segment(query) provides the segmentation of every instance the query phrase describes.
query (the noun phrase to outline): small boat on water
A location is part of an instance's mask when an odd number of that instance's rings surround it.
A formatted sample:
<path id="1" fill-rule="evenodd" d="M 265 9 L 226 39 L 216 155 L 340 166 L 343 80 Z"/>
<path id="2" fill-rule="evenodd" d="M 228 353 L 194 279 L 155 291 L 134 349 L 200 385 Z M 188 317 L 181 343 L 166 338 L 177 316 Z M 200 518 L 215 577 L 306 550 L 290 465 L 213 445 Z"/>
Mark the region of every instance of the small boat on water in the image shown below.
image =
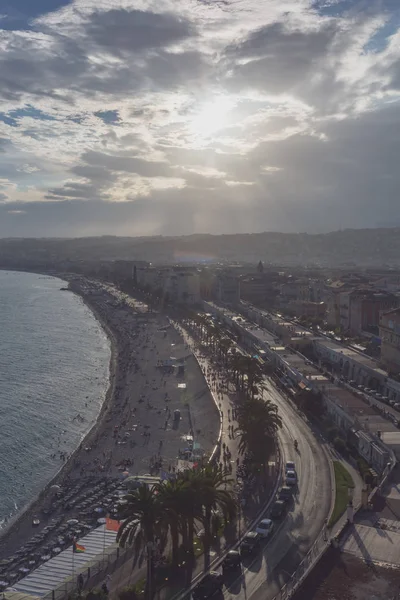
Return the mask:
<path id="1" fill-rule="evenodd" d="M 33 526 L 37 526 L 40 525 L 40 521 L 39 519 L 35 517 L 34 519 L 33 517 L 32 524 Z"/>

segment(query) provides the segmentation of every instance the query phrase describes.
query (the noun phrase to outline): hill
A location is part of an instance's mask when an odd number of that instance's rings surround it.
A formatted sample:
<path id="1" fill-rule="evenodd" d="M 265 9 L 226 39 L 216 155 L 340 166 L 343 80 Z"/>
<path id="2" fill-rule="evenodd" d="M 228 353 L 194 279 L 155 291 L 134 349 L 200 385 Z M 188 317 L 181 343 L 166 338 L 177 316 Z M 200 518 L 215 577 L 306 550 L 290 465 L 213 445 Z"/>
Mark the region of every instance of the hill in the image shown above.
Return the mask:
<path id="1" fill-rule="evenodd" d="M 280 265 L 315 266 L 358 266 L 395 267 L 400 265 L 400 228 L 346 230 L 316 235 L 302 233 L 292 234 L 269 232 L 249 234 L 215 235 L 201 234 L 178 237 L 144 237 L 134 238 L 110 236 L 72 239 L 56 239 L 52 238 L 34 239 L 0 239 L 0 266 L 7 268 L 39 265 L 51 265 L 79 261 L 130 260 L 144 260 L 155 263 L 200 262 L 231 262 L 236 261 L 253 263 L 261 259 L 267 264 Z"/>

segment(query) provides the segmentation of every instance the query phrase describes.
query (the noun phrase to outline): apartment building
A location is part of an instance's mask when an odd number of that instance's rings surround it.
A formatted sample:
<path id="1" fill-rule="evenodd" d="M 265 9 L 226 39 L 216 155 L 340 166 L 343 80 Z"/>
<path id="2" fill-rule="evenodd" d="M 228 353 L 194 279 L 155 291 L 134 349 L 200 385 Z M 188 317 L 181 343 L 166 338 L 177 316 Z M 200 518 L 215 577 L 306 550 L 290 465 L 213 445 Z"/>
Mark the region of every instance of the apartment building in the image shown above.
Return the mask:
<path id="1" fill-rule="evenodd" d="M 217 301 L 227 305 L 231 305 L 235 306 L 239 304 L 240 300 L 240 279 L 236 275 L 229 273 L 221 273 L 216 277 L 215 286 L 215 297 Z"/>
<path id="2" fill-rule="evenodd" d="M 382 313 L 380 317 L 379 329 L 379 333 L 381 340 L 381 363 L 390 372 L 398 374 L 400 373 L 400 307 L 392 310 Z"/>

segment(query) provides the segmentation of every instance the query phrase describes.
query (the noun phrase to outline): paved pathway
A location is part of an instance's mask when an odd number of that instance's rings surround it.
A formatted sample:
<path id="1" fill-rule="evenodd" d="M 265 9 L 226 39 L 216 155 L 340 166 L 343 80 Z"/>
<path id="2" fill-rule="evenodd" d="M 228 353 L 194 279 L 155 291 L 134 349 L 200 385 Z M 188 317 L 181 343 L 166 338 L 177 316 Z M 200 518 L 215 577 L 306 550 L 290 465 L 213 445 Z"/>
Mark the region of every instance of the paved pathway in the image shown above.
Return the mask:
<path id="1" fill-rule="evenodd" d="M 345 538 L 341 545 L 342 550 L 358 557 L 368 562 L 386 563 L 396 565 L 400 565 L 400 533 L 391 531 L 377 527 L 372 527 L 359 524 L 355 524 Z"/>

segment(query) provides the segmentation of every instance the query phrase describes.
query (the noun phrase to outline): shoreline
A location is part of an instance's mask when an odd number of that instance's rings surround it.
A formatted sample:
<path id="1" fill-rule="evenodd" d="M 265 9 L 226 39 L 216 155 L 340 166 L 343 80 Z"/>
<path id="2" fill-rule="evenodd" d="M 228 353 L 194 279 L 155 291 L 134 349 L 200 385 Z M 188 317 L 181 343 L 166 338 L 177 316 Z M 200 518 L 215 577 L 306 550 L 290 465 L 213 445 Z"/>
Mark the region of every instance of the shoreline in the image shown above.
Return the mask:
<path id="1" fill-rule="evenodd" d="M 133 476 L 149 474 L 158 475 L 163 472 L 175 470 L 187 444 L 186 439 L 191 433 L 191 423 L 196 423 L 196 443 L 207 456 L 212 453 L 219 434 L 219 414 L 202 372 L 193 354 L 188 352 L 183 339 L 162 314 L 149 313 L 133 300 L 126 302 L 122 295 L 110 285 L 73 274 L 54 274 L 62 283 L 67 282 L 71 292 L 79 296 L 94 316 L 110 342 L 111 350 L 108 387 L 95 421 L 59 470 L 32 500 L 0 532 L 0 559 L 9 557 L 54 520 L 64 521 L 80 516 L 82 490 L 88 490 L 101 481 L 122 481 L 121 472 L 128 470 Z M 176 360 L 185 362 L 184 375 L 177 372 L 165 372 L 159 365 L 170 360 L 172 346 Z M 64 497 L 70 496 L 69 491 L 77 487 L 82 489 L 74 492 L 77 501 L 70 507 Z M 55 485 L 61 485 L 61 500 L 56 501 L 50 488 Z M 80 522 L 96 522 L 91 514 L 80 518 Z M 40 527 L 32 528 L 32 517 L 40 517 Z M 177 408 L 181 415 L 177 425 L 172 419 Z M 100 498 L 96 505 L 102 505 Z M 50 512 L 42 513 L 50 507 Z"/>
<path id="2" fill-rule="evenodd" d="M 79 297 L 94 317 L 109 340 L 111 352 L 109 366 L 108 385 L 100 408 L 95 421 L 90 428 L 81 438 L 79 442 L 69 455 L 66 461 L 34 497 L 11 518 L 4 527 L 0 529 L 0 547 L 11 536 L 15 533 L 14 530 L 18 528 L 20 523 L 30 515 L 33 515 L 38 509 L 38 505 L 42 504 L 47 494 L 52 486 L 60 484 L 66 479 L 73 468 L 76 457 L 83 445 L 90 443 L 91 439 L 97 435 L 111 403 L 113 399 L 117 370 L 118 343 L 110 329 L 93 305 L 87 299 L 82 290 L 74 289 L 71 286 L 71 281 L 58 275 L 49 275 L 45 273 L 37 273 L 37 274 L 54 278 L 68 284 L 68 291 Z"/>

